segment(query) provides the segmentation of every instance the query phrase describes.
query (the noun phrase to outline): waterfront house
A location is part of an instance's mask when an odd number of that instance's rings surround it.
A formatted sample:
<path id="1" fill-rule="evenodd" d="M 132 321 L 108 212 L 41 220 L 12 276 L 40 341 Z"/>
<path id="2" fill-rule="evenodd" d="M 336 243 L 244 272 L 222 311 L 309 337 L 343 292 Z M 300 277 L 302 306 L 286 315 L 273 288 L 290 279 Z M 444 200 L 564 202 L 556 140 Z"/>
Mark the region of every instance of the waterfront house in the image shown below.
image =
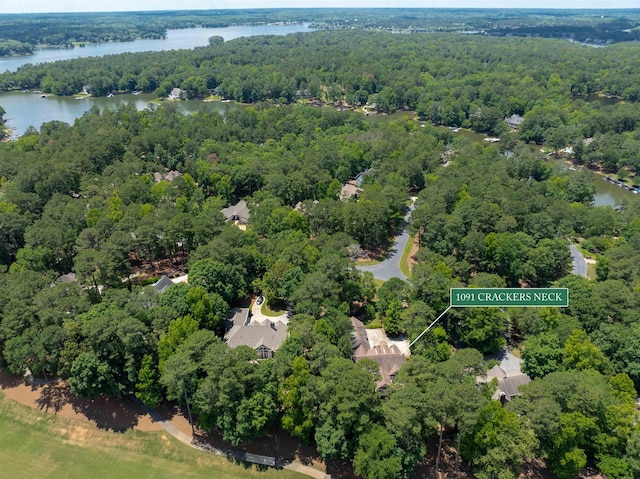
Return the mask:
<path id="1" fill-rule="evenodd" d="M 524 120 L 524 118 L 519 115 L 515 114 L 514 114 L 509 117 L 505 117 L 505 121 L 506 121 L 510 128 L 517 131 L 520 125 Z"/>

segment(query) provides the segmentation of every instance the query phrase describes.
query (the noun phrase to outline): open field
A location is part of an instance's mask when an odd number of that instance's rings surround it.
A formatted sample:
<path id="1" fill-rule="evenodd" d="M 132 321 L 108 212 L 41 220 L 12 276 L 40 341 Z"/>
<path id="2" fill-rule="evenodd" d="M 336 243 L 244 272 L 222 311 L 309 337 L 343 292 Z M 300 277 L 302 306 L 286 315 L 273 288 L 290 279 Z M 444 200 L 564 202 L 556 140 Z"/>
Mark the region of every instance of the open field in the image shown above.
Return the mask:
<path id="1" fill-rule="evenodd" d="M 254 478 L 269 479 L 304 478 L 305 476 L 286 470 L 272 470 L 260 471 L 255 468 L 236 465 L 221 457 L 200 452 L 182 444 L 165 432 L 143 432 L 131 430 L 119 433 L 99 429 L 91 424 L 37 411 L 8 399 L 0 391 L 0 460 L 3 476 L 15 479 L 28 478 L 90 478 L 95 479 L 112 478 L 209 478 L 215 477 L 234 479 Z"/>

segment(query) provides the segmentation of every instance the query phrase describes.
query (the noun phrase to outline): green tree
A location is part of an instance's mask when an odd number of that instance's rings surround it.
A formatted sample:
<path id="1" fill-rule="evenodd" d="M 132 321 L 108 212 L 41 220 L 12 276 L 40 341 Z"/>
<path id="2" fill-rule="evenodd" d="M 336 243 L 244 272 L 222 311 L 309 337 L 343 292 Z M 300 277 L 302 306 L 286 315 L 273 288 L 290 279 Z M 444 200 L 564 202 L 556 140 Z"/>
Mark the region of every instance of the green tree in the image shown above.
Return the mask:
<path id="1" fill-rule="evenodd" d="M 291 433 L 293 436 L 298 437 L 305 442 L 309 442 L 315 426 L 316 417 L 313 408 L 313 404 L 309 402 L 311 393 L 309 389 L 310 377 L 309 365 L 306 359 L 301 356 L 296 356 L 292 363 L 292 371 L 290 376 L 280 383 L 279 390 L 279 399 L 283 408 L 283 412 L 281 422 L 283 428 Z"/>
<path id="2" fill-rule="evenodd" d="M 231 303 L 238 299 L 246 296 L 246 283 L 240 271 L 234 267 L 212 259 L 204 259 L 194 263 L 189 270 L 189 278 L 190 284 L 197 286 L 201 286 L 209 293 L 215 293 L 220 295 L 227 303 Z"/>
<path id="3" fill-rule="evenodd" d="M 524 348 L 522 353 L 523 365 L 522 371 L 529 375 L 533 379 L 545 376 L 547 374 L 558 370 L 563 356 L 563 352 L 556 334 L 550 332 L 546 332 L 536 336 L 532 336 L 523 343 Z"/>
<path id="4" fill-rule="evenodd" d="M 502 348 L 506 342 L 505 335 L 507 331 L 507 323 L 505 315 L 498 310 L 491 308 L 472 308 L 464 311 L 462 319 L 459 322 L 457 328 L 459 333 L 460 339 L 466 343 L 469 347 L 475 348 L 484 353 L 496 352 Z"/>
<path id="5" fill-rule="evenodd" d="M 160 376 L 157 366 L 154 359 L 151 355 L 145 355 L 142 360 L 141 366 L 138 375 L 139 382 L 136 385 L 136 397 L 146 405 L 152 408 L 154 408 L 158 406 L 162 399 L 162 389 L 159 382 Z"/>
<path id="6" fill-rule="evenodd" d="M 100 360 L 94 352 L 86 352 L 79 355 L 71 367 L 71 373 L 69 379 L 69 385 L 71 393 L 90 399 L 98 397 L 101 394 L 112 396 L 118 394 L 118 387 L 111 367 L 105 362 Z"/>
<path id="7" fill-rule="evenodd" d="M 379 399 L 375 391 L 375 387 L 372 375 L 350 360 L 340 358 L 330 359 L 326 367 L 321 374 L 321 378 L 315 385 L 319 402 L 318 425 L 315 432 L 315 440 L 320 454 L 326 458 L 347 458 L 352 456 L 358 445 L 361 435 L 368 431 L 379 414 Z"/>
<path id="8" fill-rule="evenodd" d="M 357 449 L 353 461 L 356 474 L 367 479 L 391 479 L 405 477 L 402 473 L 402 450 L 397 447 L 396 440 L 393 435 L 382 426 L 375 424 L 370 431 L 365 433 L 360 437 Z"/>
<path id="9" fill-rule="evenodd" d="M 563 364 L 568 368 L 582 370 L 592 369 L 605 374 L 611 372 L 611 366 L 607 357 L 588 339 L 585 331 L 581 330 L 574 330 L 565 343 L 563 354 Z"/>
<path id="10" fill-rule="evenodd" d="M 536 446 L 536 440 L 533 431 L 521 424 L 516 414 L 503 408 L 498 401 L 492 401 L 480 410 L 478 419 L 472 431 L 463 437 L 463 455 L 471 460 L 476 467 L 475 475 L 482 479 L 489 479 L 494 477 L 509 478 L 516 478 L 520 472 L 523 462 L 533 457 L 533 452 Z"/>
<path id="11" fill-rule="evenodd" d="M 199 324 L 195 319 L 188 315 L 173 320 L 169 323 L 169 327 L 167 333 L 161 335 L 158 344 L 158 349 L 160 369 L 162 370 L 164 363 L 178 348 L 182 344 L 194 333 L 199 329 Z"/>

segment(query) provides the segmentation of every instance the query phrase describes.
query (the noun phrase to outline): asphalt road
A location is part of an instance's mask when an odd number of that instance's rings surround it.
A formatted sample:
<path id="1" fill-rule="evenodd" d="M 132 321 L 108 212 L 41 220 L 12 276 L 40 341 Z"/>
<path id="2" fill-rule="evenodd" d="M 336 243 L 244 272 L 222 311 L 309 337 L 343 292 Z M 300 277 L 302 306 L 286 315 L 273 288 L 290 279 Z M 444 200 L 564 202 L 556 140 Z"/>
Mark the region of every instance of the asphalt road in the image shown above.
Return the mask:
<path id="1" fill-rule="evenodd" d="M 414 200 L 409 207 L 408 213 L 404 216 L 400 234 L 395 239 L 394 243 L 385 260 L 377 264 L 369 266 L 358 266 L 357 269 L 363 272 L 367 271 L 372 273 L 375 278 L 386 281 L 393 277 L 397 277 L 406 280 L 408 279 L 402 272 L 400 268 L 401 257 L 405 247 L 411 236 L 406 230 L 407 223 L 416 204 Z"/>
<path id="2" fill-rule="evenodd" d="M 577 247 L 570 243 L 570 249 L 572 261 L 572 273 L 576 275 L 587 277 L 587 264 L 585 259 Z"/>

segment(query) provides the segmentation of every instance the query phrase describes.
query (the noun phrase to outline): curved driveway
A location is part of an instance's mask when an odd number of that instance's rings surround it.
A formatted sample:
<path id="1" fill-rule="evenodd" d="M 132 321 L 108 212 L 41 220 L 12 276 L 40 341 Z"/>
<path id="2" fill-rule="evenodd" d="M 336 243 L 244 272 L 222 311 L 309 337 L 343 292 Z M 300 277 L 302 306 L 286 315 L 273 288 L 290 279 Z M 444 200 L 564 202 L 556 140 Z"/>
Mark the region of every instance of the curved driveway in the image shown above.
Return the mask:
<path id="1" fill-rule="evenodd" d="M 397 277 L 405 280 L 409 279 L 401 272 L 400 265 L 402 254 L 410 238 L 410 236 L 406 229 L 411 214 L 415 207 L 415 198 L 409 207 L 407 214 L 404 216 L 399 235 L 395 239 L 394 243 L 385 260 L 377 264 L 369 266 L 357 266 L 357 269 L 362 272 L 371 272 L 375 278 L 386 281 L 393 277 Z"/>
<path id="2" fill-rule="evenodd" d="M 576 246 L 570 243 L 570 250 L 572 261 L 572 273 L 579 276 L 587 277 L 587 264 L 585 259 L 581 253 Z"/>

